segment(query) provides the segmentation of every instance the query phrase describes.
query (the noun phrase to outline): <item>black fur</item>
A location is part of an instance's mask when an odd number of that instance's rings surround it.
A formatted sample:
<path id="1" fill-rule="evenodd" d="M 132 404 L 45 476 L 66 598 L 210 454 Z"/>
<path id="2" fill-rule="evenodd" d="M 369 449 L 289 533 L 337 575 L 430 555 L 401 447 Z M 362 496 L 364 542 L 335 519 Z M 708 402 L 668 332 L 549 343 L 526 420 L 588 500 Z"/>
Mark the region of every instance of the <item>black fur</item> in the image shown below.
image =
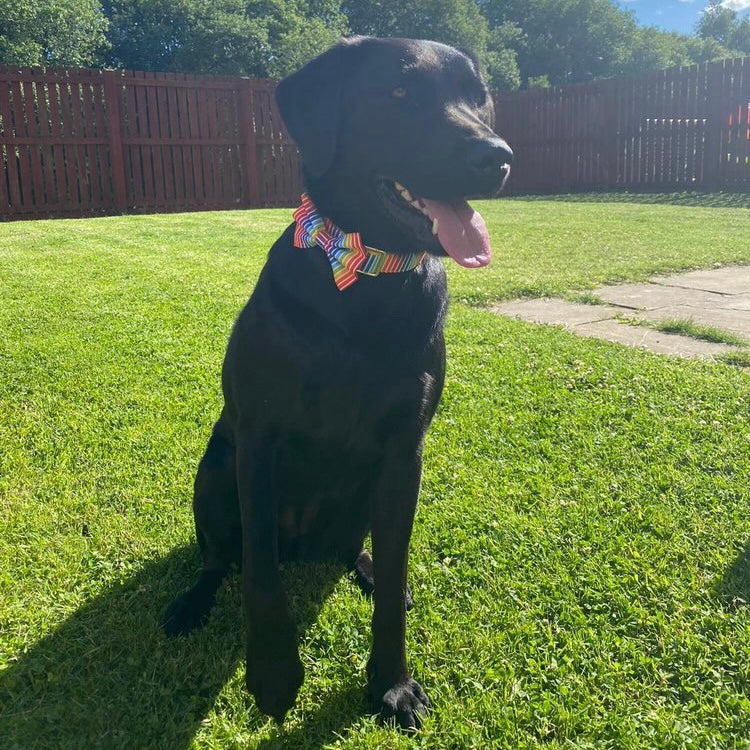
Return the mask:
<path id="1" fill-rule="evenodd" d="M 442 248 L 423 222 L 397 215 L 383 201 L 384 180 L 401 182 L 418 195 L 439 200 L 495 192 L 502 183 L 512 153 L 492 132 L 492 103 L 471 59 L 450 47 L 426 41 L 356 38 L 345 40 L 279 84 L 277 98 L 281 114 L 302 152 L 308 193 L 320 211 L 347 232 L 358 231 L 367 245 L 393 252 L 429 251 L 423 264 L 411 272 L 360 278 L 343 293 L 334 286 L 330 264 L 321 249 L 294 249 L 291 225 L 273 246 L 255 289 L 231 333 L 223 369 L 224 406 L 195 479 L 194 512 L 204 566 L 197 584 L 171 604 L 165 628 L 170 635 L 187 632 L 206 620 L 220 582 L 234 564 L 241 564 L 247 632 L 247 684 L 260 709 L 281 721 L 293 703 L 304 676 L 296 637 L 279 576 L 280 559 L 337 560 L 355 570 L 360 586 L 374 591 L 373 642 L 368 668 L 370 692 L 379 710 L 405 728 L 417 727 L 430 702 L 407 668 L 405 650 L 405 607 L 411 599 L 406 580 L 408 546 L 420 483 L 423 439 L 443 389 L 445 366 L 443 328 L 447 298 Z M 362 549 L 367 532 L 372 532 L 373 556 Z"/>

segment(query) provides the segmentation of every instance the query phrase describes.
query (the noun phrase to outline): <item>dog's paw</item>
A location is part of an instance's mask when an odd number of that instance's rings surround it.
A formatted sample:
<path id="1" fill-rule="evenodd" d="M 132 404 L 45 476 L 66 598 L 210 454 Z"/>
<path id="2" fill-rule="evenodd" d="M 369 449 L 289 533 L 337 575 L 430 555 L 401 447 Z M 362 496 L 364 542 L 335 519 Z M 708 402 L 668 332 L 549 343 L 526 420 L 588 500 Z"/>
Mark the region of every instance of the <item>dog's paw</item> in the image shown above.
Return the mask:
<path id="1" fill-rule="evenodd" d="M 282 723 L 287 712 L 293 706 L 304 678 L 304 670 L 296 645 L 280 656 L 274 656 L 268 653 L 247 658 L 246 683 L 248 690 L 253 696 L 260 711 L 274 718 L 278 724 Z"/>
<path id="2" fill-rule="evenodd" d="M 397 726 L 404 730 L 409 731 L 418 730 L 421 726 L 422 720 L 427 714 L 430 704 L 428 697 L 419 683 L 410 677 L 403 681 L 398 683 L 386 691 L 379 699 L 374 695 L 375 707 L 383 720 L 395 719 Z"/>
<path id="3" fill-rule="evenodd" d="M 169 606 L 166 611 L 163 623 L 163 629 L 166 635 L 171 638 L 181 635 L 186 635 L 191 631 L 205 624 L 214 602 L 213 597 L 207 598 L 204 592 L 194 587 L 176 597 Z"/>
<path id="4" fill-rule="evenodd" d="M 362 592 L 364 594 L 369 597 L 373 596 L 375 588 L 374 581 L 374 568 L 372 558 L 370 554 L 367 550 L 362 550 L 356 560 L 352 568 L 355 582 Z M 410 586 L 407 581 L 404 598 L 405 608 L 408 611 L 412 609 L 414 605 L 413 594 Z"/>

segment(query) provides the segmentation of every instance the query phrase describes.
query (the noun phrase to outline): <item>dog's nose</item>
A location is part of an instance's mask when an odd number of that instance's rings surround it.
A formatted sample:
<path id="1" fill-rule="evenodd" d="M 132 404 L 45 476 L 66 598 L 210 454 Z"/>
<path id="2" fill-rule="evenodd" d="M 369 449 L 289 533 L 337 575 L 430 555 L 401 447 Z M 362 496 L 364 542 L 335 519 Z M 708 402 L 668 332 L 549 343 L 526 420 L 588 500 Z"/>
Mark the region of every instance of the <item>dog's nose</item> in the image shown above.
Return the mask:
<path id="1" fill-rule="evenodd" d="M 484 174 L 490 174 L 496 172 L 512 163 L 513 157 L 513 152 L 507 143 L 501 138 L 492 138 L 492 139 L 477 141 L 472 147 L 469 153 L 469 164 L 477 173 Z"/>

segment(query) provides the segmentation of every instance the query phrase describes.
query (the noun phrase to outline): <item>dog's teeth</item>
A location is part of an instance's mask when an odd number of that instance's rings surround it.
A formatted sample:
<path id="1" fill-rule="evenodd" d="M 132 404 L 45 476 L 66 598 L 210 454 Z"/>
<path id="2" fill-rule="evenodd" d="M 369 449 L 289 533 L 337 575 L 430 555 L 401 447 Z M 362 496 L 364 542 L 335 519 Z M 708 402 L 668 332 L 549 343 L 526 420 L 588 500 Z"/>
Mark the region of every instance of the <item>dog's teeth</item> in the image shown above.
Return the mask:
<path id="1" fill-rule="evenodd" d="M 406 187 L 402 185 L 398 182 L 394 182 L 395 187 L 402 197 L 402 198 L 408 202 L 412 202 L 413 200 L 412 196 Z"/>
<path id="2" fill-rule="evenodd" d="M 438 219 L 434 217 L 432 227 L 432 232 L 433 236 L 438 234 Z"/>

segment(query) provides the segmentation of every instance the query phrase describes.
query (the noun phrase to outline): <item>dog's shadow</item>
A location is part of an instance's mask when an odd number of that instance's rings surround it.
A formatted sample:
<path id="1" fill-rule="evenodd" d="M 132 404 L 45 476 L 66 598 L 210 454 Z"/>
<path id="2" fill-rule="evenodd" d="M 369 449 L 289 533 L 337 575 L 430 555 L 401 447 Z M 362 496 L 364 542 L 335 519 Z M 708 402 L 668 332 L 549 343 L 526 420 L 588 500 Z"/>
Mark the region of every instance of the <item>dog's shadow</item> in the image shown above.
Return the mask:
<path id="1" fill-rule="evenodd" d="M 196 549 L 184 546 L 163 558 L 146 564 L 135 576 L 102 592 L 14 660 L 0 675 L 0 732 L 3 748 L 158 748 L 179 750 L 189 746 L 225 684 L 232 678 L 244 687 L 244 678 L 238 669 L 243 656 L 242 623 L 238 577 L 231 579 L 221 594 L 207 627 L 188 636 L 170 640 L 162 634 L 161 620 L 170 598 L 191 583 L 199 562 Z M 273 730 L 276 738 L 263 742 L 260 747 L 292 747 L 312 739 L 319 748 L 360 715 L 365 707 L 363 687 L 353 687 L 328 695 L 318 711 L 295 730 Z M 313 575 L 304 575 L 305 588 L 294 592 L 300 603 L 297 621 L 301 632 L 312 623 L 343 572 L 340 567 L 317 565 Z M 265 726 L 269 719 L 258 712 L 251 698 L 247 696 L 241 721 L 244 730 L 251 732 Z"/>
<path id="2" fill-rule="evenodd" d="M 748 606 L 750 602 L 750 543 L 739 551 L 735 558 L 725 571 L 722 577 L 715 586 L 715 593 L 729 610 Z"/>

